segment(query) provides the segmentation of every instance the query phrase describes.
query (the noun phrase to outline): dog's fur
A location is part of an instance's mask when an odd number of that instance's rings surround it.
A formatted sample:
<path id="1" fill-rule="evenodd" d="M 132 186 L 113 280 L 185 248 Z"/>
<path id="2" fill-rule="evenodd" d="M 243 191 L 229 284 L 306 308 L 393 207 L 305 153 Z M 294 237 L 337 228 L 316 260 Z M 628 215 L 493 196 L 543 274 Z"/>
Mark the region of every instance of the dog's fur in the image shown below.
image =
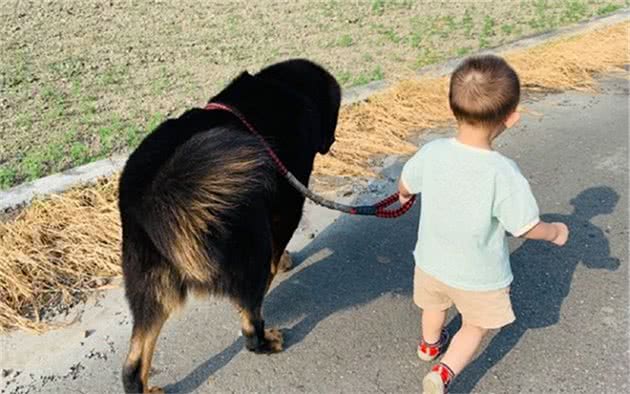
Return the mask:
<path id="1" fill-rule="evenodd" d="M 265 330 L 261 310 L 263 298 L 275 274 L 291 264 L 285 248 L 300 221 L 304 200 L 276 171 L 270 158 L 260 143 L 237 118 L 228 112 L 191 109 L 177 119 L 167 120 L 151 133 L 131 155 L 121 176 L 119 204 L 122 222 L 122 263 L 127 297 L 133 317 L 133 327 L 129 352 L 122 375 L 125 392 L 149 392 L 148 377 L 155 344 L 162 326 L 174 309 L 183 303 L 189 292 L 225 296 L 231 299 L 239 308 L 247 349 L 265 354 L 282 350 L 282 336 L 278 330 Z M 320 66 L 305 60 L 290 60 L 270 66 L 254 75 L 243 73 L 211 100 L 235 106 L 270 144 L 291 172 L 304 184 L 308 184 L 316 153 L 326 154 L 333 142 L 340 102 L 340 88 L 334 78 Z"/>

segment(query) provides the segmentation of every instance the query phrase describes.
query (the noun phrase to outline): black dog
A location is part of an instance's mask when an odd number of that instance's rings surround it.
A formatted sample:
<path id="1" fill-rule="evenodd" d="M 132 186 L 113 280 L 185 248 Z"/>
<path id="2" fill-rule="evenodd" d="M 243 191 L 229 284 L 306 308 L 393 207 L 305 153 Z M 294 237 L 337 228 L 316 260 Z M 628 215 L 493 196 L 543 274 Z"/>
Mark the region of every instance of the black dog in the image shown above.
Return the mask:
<path id="1" fill-rule="evenodd" d="M 162 326 L 174 309 L 183 303 L 188 293 L 226 296 L 237 305 L 241 313 L 242 329 L 248 350 L 263 353 L 282 351 L 282 334 L 277 330 L 265 329 L 261 309 L 264 296 L 275 274 L 292 265 L 285 249 L 301 218 L 304 199 L 276 172 L 272 161 L 260 143 L 234 115 L 228 112 L 191 109 L 177 119 L 167 120 L 148 136 L 129 158 L 121 177 L 119 204 L 122 222 L 122 263 L 127 297 L 133 317 L 133 327 L 129 353 L 123 368 L 122 380 L 126 392 L 155 392 L 161 389 L 149 389 L 147 382 L 155 344 Z M 333 142 L 340 102 L 340 87 L 334 78 L 320 66 L 305 60 L 291 60 L 270 66 L 254 75 L 243 73 L 211 100 L 236 107 L 264 137 L 292 173 L 304 184 L 308 184 L 315 155 L 327 153 Z"/>

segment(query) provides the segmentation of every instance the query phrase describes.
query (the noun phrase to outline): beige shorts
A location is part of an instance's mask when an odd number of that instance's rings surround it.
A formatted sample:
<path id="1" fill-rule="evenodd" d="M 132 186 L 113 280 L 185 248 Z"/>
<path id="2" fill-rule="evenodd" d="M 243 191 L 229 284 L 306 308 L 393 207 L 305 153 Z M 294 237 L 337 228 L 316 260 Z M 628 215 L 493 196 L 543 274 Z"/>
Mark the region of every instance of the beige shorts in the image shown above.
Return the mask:
<path id="1" fill-rule="evenodd" d="M 509 292 L 509 287 L 497 290 L 485 291 L 469 291 L 453 288 L 432 277 L 416 267 L 414 278 L 414 302 L 421 308 L 427 310 L 445 310 L 454 305 L 462 316 L 463 323 L 488 329 L 494 329 L 502 327 L 514 321 L 515 317 L 511 304 Z"/>

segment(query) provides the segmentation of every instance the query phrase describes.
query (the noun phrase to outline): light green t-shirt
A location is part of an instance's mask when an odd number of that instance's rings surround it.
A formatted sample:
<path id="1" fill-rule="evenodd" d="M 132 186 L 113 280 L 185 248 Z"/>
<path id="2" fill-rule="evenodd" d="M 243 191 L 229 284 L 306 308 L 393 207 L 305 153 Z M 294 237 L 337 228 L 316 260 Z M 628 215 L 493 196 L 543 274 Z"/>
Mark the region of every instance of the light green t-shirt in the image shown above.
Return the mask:
<path id="1" fill-rule="evenodd" d="M 454 138 L 444 138 L 429 142 L 405 164 L 401 177 L 404 184 L 412 194 L 421 193 L 421 213 L 418 239 L 414 253 L 417 266 L 430 275 L 450 286 L 465 290 L 485 291 L 503 288 L 509 285 L 513 278 L 510 265 L 506 231 L 518 237 L 539 223 L 539 209 L 528 183 L 514 162 L 497 152 L 473 147 L 461 143 Z"/>

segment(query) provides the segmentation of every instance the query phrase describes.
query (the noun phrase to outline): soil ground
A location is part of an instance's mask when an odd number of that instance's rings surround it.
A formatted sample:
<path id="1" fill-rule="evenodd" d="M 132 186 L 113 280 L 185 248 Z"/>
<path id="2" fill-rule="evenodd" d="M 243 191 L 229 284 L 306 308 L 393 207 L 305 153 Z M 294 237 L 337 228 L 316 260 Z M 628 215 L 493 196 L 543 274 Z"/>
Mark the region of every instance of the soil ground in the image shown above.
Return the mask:
<path id="1" fill-rule="evenodd" d="M 490 1 L 326 1 L 219 1 L 213 2 L 183 1 L 94 1 L 35 2 L 14 0 L 0 2 L 0 54 L 0 189 L 135 147 L 146 134 L 167 116 L 177 115 L 187 108 L 199 105 L 245 68 L 253 72 L 270 63 L 292 57 L 308 57 L 328 67 L 345 87 L 382 79 L 395 80 L 411 76 L 419 67 L 597 16 L 608 14 L 628 5 L 628 0 Z"/>

